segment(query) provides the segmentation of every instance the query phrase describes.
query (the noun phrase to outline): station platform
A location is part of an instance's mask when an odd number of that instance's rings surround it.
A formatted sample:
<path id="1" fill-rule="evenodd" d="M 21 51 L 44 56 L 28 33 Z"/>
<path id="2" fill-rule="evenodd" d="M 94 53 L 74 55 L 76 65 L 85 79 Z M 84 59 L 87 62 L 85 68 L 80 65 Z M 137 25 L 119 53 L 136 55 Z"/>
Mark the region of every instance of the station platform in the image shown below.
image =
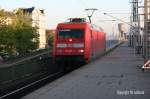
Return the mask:
<path id="1" fill-rule="evenodd" d="M 93 62 L 74 71 L 60 78 L 49 84 L 48 84 L 41 88 L 21 98 L 24 99 L 150 99 L 150 71 L 148 71 L 142 72 L 141 68 L 143 64 L 143 60 L 141 56 L 136 55 L 134 49 L 128 47 L 127 43 L 124 43 L 103 57 L 98 59 Z"/>

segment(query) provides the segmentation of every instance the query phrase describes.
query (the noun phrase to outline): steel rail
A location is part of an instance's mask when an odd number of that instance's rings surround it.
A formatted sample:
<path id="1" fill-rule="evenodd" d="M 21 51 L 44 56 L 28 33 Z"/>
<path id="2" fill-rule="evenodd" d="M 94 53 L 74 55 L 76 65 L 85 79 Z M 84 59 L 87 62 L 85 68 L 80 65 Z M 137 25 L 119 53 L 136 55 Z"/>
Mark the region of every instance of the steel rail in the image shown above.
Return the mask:
<path id="1" fill-rule="evenodd" d="M 55 73 L 46 77 L 36 81 L 21 88 L 15 90 L 11 92 L 1 96 L 0 95 L 0 99 L 6 98 L 14 94 L 24 90 L 25 89 L 29 88 L 30 87 L 37 84 L 38 83 L 39 83 L 45 80 L 53 77 L 61 73 L 62 72 L 58 72 L 56 73 Z"/>

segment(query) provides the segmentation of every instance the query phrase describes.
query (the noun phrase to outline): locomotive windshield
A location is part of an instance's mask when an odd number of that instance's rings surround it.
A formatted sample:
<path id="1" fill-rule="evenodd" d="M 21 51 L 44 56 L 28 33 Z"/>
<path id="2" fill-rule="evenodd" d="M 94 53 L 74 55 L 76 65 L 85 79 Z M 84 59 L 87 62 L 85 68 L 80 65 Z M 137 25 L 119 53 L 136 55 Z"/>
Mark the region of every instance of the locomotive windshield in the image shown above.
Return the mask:
<path id="1" fill-rule="evenodd" d="M 83 38 L 84 34 L 84 30 L 82 29 L 61 29 L 60 31 L 59 29 L 58 36 L 60 38 Z"/>

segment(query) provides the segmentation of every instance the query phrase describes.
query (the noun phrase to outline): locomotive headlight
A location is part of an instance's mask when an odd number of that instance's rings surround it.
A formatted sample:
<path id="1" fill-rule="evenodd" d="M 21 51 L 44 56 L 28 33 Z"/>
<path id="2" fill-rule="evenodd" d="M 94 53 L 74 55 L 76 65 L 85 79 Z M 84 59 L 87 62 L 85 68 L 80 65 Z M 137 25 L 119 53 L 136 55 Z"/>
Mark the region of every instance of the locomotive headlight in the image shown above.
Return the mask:
<path id="1" fill-rule="evenodd" d="M 69 42 L 72 42 L 72 39 L 69 39 Z"/>
<path id="2" fill-rule="evenodd" d="M 57 48 L 66 48 L 67 46 L 67 44 L 57 44 Z"/>
<path id="3" fill-rule="evenodd" d="M 80 49 L 79 52 L 83 53 L 85 51 L 82 49 Z"/>
<path id="4" fill-rule="evenodd" d="M 84 44 L 82 43 L 77 43 L 73 44 L 73 47 L 76 48 L 83 48 L 84 46 Z"/>

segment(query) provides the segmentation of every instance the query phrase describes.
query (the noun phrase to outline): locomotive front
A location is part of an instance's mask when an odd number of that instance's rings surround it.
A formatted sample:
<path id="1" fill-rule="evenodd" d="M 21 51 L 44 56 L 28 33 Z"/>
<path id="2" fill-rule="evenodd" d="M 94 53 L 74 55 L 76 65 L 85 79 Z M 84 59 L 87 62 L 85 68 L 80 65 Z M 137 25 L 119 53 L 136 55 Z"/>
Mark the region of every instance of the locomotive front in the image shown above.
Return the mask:
<path id="1" fill-rule="evenodd" d="M 55 62 L 59 63 L 72 62 L 80 62 L 84 61 L 85 45 L 85 31 L 84 27 L 85 29 L 85 24 L 82 24 L 77 22 L 74 22 L 70 23 L 62 23 L 57 26 L 57 29 L 55 37 L 54 50 L 53 54 L 55 61 Z"/>

